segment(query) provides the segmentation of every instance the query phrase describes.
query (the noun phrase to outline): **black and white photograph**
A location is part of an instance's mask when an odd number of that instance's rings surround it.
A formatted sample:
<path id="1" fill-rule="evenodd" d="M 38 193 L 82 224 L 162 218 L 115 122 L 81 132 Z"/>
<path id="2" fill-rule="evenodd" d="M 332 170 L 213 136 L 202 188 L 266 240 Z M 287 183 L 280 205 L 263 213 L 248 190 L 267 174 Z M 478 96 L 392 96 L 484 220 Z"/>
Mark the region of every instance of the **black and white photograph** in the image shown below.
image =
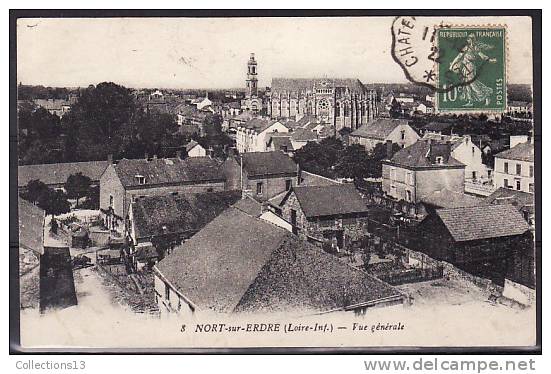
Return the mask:
<path id="1" fill-rule="evenodd" d="M 18 235 L 10 240 L 10 300 L 17 322 L 18 349 L 22 352 L 109 350 L 224 349 L 424 349 L 489 348 L 537 351 L 542 341 L 539 317 L 541 249 L 541 179 L 541 12 L 470 11 L 424 12 L 255 12 L 235 10 L 231 13 L 186 11 L 94 14 L 84 12 L 10 12 L 12 47 L 10 158 L 10 227 Z"/>

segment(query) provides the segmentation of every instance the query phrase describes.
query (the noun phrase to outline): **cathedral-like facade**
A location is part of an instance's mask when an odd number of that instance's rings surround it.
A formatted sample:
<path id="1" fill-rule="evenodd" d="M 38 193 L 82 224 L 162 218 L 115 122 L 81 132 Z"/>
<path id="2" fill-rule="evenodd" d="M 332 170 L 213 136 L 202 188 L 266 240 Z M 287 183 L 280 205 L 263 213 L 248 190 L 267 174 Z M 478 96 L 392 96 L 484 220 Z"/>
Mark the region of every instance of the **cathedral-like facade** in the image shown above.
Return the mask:
<path id="1" fill-rule="evenodd" d="M 273 78 L 269 97 L 268 115 L 272 118 L 295 118 L 310 115 L 315 117 L 320 121 L 334 126 L 338 130 L 347 127 L 353 130 L 366 123 L 377 115 L 377 107 L 376 102 L 377 98 L 376 91 L 368 89 L 357 79 L 333 79 L 329 78 L 309 79 L 299 79 Z"/>
<path id="2" fill-rule="evenodd" d="M 305 116 L 313 116 L 319 121 L 334 127 L 337 131 L 345 127 L 355 130 L 377 116 L 377 94 L 375 90 L 366 88 L 360 80 L 356 79 L 313 78 L 273 78 L 270 90 L 266 92 L 262 99 L 258 94 L 258 65 L 253 52 L 247 63 L 246 95 L 242 103 L 242 109 L 255 115 L 264 114 L 273 119 L 299 119 Z"/>

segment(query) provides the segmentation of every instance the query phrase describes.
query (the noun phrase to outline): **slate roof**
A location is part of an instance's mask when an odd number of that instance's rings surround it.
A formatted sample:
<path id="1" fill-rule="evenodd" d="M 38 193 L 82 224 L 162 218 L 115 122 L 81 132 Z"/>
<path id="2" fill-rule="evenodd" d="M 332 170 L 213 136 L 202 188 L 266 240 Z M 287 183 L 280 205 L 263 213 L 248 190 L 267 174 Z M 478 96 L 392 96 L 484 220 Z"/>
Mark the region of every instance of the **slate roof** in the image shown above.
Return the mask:
<path id="1" fill-rule="evenodd" d="M 390 161 L 394 164 L 401 166 L 414 168 L 417 167 L 440 167 L 450 166 L 454 167 L 461 166 L 465 166 L 461 162 L 450 156 L 447 162 L 440 164 L 433 164 L 427 156 L 429 155 L 430 143 L 428 140 L 420 140 L 415 143 L 396 152 Z"/>
<path id="2" fill-rule="evenodd" d="M 194 140 L 191 140 L 185 147 L 187 152 L 191 151 L 193 148 L 199 145 L 199 143 Z"/>
<path id="3" fill-rule="evenodd" d="M 271 126 L 275 123 L 280 121 L 259 118 L 253 118 L 240 125 L 242 127 L 252 130 L 257 131 L 255 132 L 260 133 L 265 130 Z"/>
<path id="4" fill-rule="evenodd" d="M 249 177 L 257 176 L 286 174 L 293 173 L 297 174 L 297 164 L 286 154 L 280 151 L 272 151 L 270 152 L 248 152 L 241 154 L 242 164 L 243 162 L 243 168 L 247 173 Z"/>
<path id="5" fill-rule="evenodd" d="M 398 127 L 402 125 L 408 125 L 408 120 L 398 119 L 380 118 L 371 121 L 352 132 L 349 136 L 355 136 L 359 137 L 375 139 L 380 140 L 384 140 Z"/>
<path id="6" fill-rule="evenodd" d="M 275 133 L 271 133 L 273 134 L 267 134 L 269 135 L 269 139 L 267 142 L 268 146 L 273 145 L 274 150 L 278 150 L 282 151 L 286 148 L 286 152 L 294 150 L 293 146 L 291 142 L 291 138 L 290 135 L 282 135 Z"/>
<path id="7" fill-rule="evenodd" d="M 245 196 L 235 203 L 233 207 L 242 211 L 254 217 L 259 217 L 262 213 L 262 203 L 256 200 L 250 196 Z"/>
<path id="8" fill-rule="evenodd" d="M 184 160 L 177 158 L 155 159 L 148 160 L 144 159 L 122 159 L 115 165 L 115 169 L 122 183 L 126 187 L 132 187 L 141 186 L 136 177 L 138 175 L 145 177 L 146 185 L 152 185 L 182 183 L 190 183 L 206 181 L 222 181 L 224 178 L 219 169 L 219 164 L 214 160 L 208 157 L 191 157 Z"/>
<path id="9" fill-rule="evenodd" d="M 318 140 L 318 134 L 310 129 L 304 128 L 297 128 L 296 130 L 291 133 L 290 134 L 292 140 L 301 142 L 314 141 Z"/>
<path id="10" fill-rule="evenodd" d="M 284 91 L 291 92 L 312 91 L 315 84 L 316 88 L 321 88 L 323 82 L 326 82 L 328 88 L 344 88 L 348 87 L 352 92 L 361 93 L 368 91 L 360 80 L 356 79 L 323 78 L 272 78 L 271 89 L 272 92 Z"/>
<path id="11" fill-rule="evenodd" d="M 287 231 L 265 221 L 253 217 L 235 208 L 229 208 L 208 224 L 194 236 L 156 265 L 157 271 L 173 285 L 189 300 L 200 309 L 226 313 L 299 309 L 326 311 L 387 297 L 401 297 L 400 293 L 390 286 L 382 282 L 297 238 Z"/>
<path id="12" fill-rule="evenodd" d="M 29 202 L 23 199 L 19 198 L 18 201 L 19 237 L 19 247 L 30 249 L 38 253 L 43 254 L 44 252 L 44 223 L 45 211 Z"/>
<path id="13" fill-rule="evenodd" d="M 194 232 L 199 230 L 224 210 L 241 199 L 241 191 L 223 191 L 192 194 L 186 194 L 159 196 L 149 196 L 137 199 L 132 205 L 136 238 L 144 238 L 171 233 L 183 233 Z"/>
<path id="14" fill-rule="evenodd" d="M 64 184 L 69 176 L 80 172 L 84 175 L 89 177 L 94 182 L 98 182 L 101 176 L 109 164 L 109 161 L 90 161 L 86 162 L 59 163 L 49 164 L 22 165 L 18 167 L 18 186 L 23 187 L 27 185 L 29 181 L 37 179 L 48 185 L 53 185 Z"/>
<path id="15" fill-rule="evenodd" d="M 467 207 L 484 205 L 485 203 L 484 199 L 463 193 L 456 192 L 445 189 L 439 191 L 435 191 L 425 196 L 421 197 L 421 201 L 436 207 L 443 208 L 450 208 Z"/>
<path id="16" fill-rule="evenodd" d="M 525 143 L 520 143 L 509 149 L 501 152 L 495 155 L 496 158 L 500 158 L 504 159 L 524 161 L 530 162 L 534 162 L 534 145 L 530 142 L 523 142 Z"/>
<path id="17" fill-rule="evenodd" d="M 289 193 L 294 192 L 304 213 L 308 218 L 335 215 L 361 213 L 366 213 L 368 210 L 361 196 L 354 186 L 350 184 L 340 184 L 338 185 L 316 186 L 304 186 L 294 187 Z M 286 203 L 283 200 L 282 204 Z"/>
<path id="18" fill-rule="evenodd" d="M 490 204 L 511 204 L 515 206 L 520 209 L 524 209 L 533 210 L 535 205 L 534 195 L 526 192 L 520 191 L 515 190 L 503 187 L 500 187 L 490 195 L 484 199 L 485 203 Z"/>
<path id="19" fill-rule="evenodd" d="M 530 228 L 523 217 L 514 206 L 507 204 L 501 205 L 489 205 L 470 207 L 466 207 L 447 209 L 437 209 L 436 213 L 443 223 L 455 241 L 459 242 L 519 235 L 524 233 Z"/>
<path id="20" fill-rule="evenodd" d="M 301 173 L 301 179 L 300 186 L 320 186 L 335 185 L 339 185 L 343 183 L 341 183 L 335 180 L 325 177 L 312 173 L 303 170 Z"/>

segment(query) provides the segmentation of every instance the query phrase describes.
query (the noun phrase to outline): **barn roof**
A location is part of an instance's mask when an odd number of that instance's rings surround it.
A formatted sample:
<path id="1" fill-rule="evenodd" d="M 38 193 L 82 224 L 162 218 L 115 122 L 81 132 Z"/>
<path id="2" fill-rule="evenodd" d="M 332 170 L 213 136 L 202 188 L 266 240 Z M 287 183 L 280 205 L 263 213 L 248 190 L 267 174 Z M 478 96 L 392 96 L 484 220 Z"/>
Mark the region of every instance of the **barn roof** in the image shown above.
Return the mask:
<path id="1" fill-rule="evenodd" d="M 153 159 L 149 160 L 143 159 L 125 159 L 121 160 L 115 165 L 115 169 L 122 183 L 126 187 L 131 187 L 140 186 L 138 176 L 145 177 L 145 185 L 173 184 L 174 183 L 191 183 L 205 181 L 219 181 L 224 179 L 220 171 L 218 162 L 208 157 L 191 157 L 184 160 L 177 158 Z"/>
<path id="2" fill-rule="evenodd" d="M 514 206 L 507 204 L 501 205 L 489 205 L 469 207 L 464 207 L 448 209 L 437 209 L 436 213 L 443 223 L 455 241 L 459 242 L 519 235 L 524 233 L 530 228 L 523 217 Z"/>
<path id="3" fill-rule="evenodd" d="M 364 213 L 368 211 L 366 206 L 360 195 L 354 186 L 350 184 L 340 184 L 336 185 L 316 186 L 306 186 L 294 187 L 289 193 L 294 193 L 306 217 L 315 217 L 336 215 L 360 213 Z"/>
<path id="4" fill-rule="evenodd" d="M 187 194 L 159 196 L 147 196 L 139 199 L 132 203 L 133 215 L 135 227 L 135 234 L 137 238 L 144 238 L 161 235 L 169 233 L 178 233 L 193 232 L 197 231 L 213 219 L 224 210 L 236 202 L 241 198 L 241 191 L 224 191 L 222 192 L 211 192 L 192 194 Z"/>
<path id="5" fill-rule="evenodd" d="M 324 252 L 301 240 L 287 231 L 270 223 L 251 216 L 237 209 L 229 208 L 208 224 L 194 236 L 156 265 L 157 271 L 174 286 L 199 309 L 209 309 L 219 312 L 288 311 L 292 310 L 311 311 L 327 311 L 370 302 L 389 297 L 402 298 L 396 289 L 358 269 L 353 268 L 336 257 Z"/>
<path id="6" fill-rule="evenodd" d="M 359 128 L 350 134 L 352 136 L 375 139 L 380 140 L 384 140 L 398 127 L 402 125 L 408 125 L 408 121 L 401 119 L 380 118 L 371 121 L 364 125 Z"/>

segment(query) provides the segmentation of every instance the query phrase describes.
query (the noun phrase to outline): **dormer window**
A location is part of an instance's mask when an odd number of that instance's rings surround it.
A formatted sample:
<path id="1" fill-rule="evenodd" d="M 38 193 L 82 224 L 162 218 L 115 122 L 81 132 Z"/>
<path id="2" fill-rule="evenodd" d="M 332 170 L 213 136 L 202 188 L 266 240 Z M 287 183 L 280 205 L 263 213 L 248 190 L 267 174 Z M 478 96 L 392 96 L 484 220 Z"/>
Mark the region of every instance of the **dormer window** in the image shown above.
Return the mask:
<path id="1" fill-rule="evenodd" d="M 137 174 L 136 173 L 135 178 L 138 184 L 142 185 L 146 184 L 146 178 L 144 176 Z"/>

